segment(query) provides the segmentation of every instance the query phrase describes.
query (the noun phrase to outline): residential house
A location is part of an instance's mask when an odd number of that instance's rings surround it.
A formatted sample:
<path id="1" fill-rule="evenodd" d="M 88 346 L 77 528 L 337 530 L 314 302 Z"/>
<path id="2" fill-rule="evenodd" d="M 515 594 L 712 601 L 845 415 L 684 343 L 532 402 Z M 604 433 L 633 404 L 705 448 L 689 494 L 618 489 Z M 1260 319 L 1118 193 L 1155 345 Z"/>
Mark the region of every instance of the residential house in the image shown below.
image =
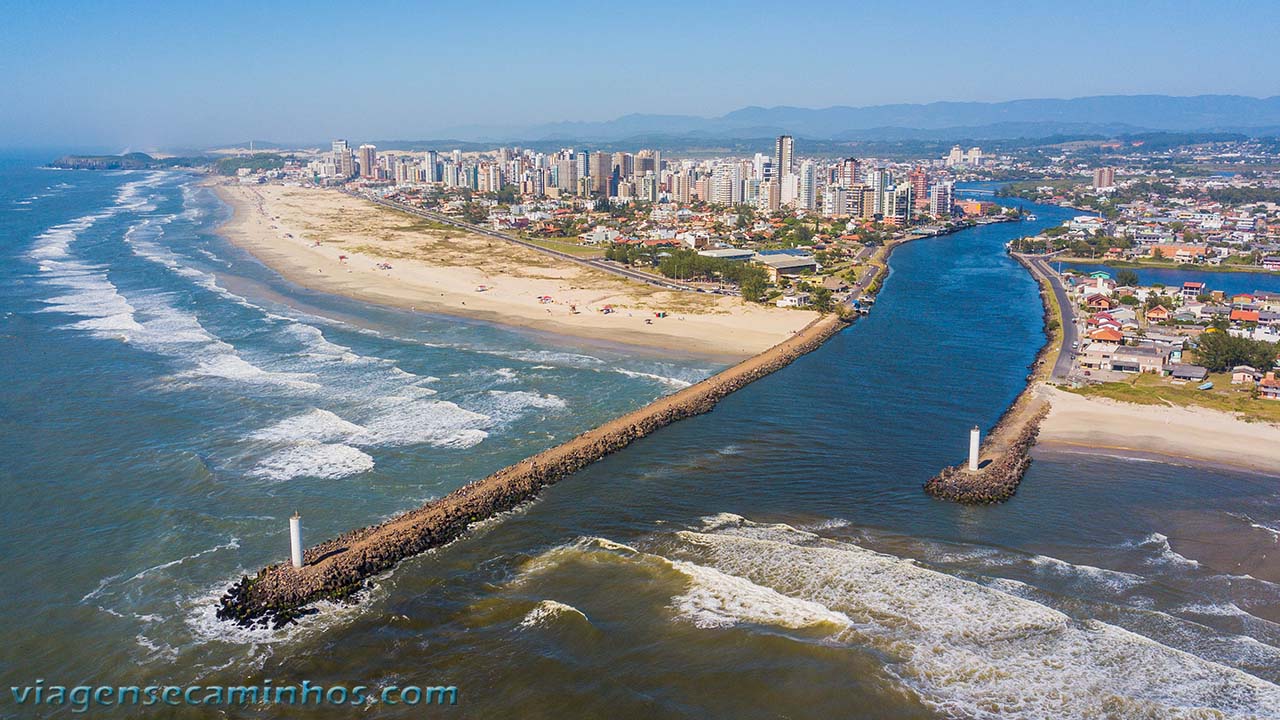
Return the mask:
<path id="1" fill-rule="evenodd" d="M 1103 328 L 1094 331 L 1089 334 L 1090 340 L 1094 343 L 1110 344 L 1116 346 L 1122 343 L 1124 338 L 1123 334 L 1118 330 L 1110 328 Z"/>
<path id="2" fill-rule="evenodd" d="M 1237 308 L 1232 310 L 1229 319 L 1233 322 L 1251 322 L 1255 323 L 1259 322 L 1260 313 L 1256 310 L 1246 310 Z"/>
<path id="3" fill-rule="evenodd" d="M 1207 292 L 1205 283 L 1201 282 L 1188 281 L 1183 283 L 1181 290 L 1181 296 L 1187 300 L 1195 300 L 1201 295 Z"/>
<path id="4" fill-rule="evenodd" d="M 1239 365 L 1231 369 L 1231 384 L 1256 384 L 1263 378 L 1263 374 L 1258 370 L 1250 366 L 1244 365 Z"/>
<path id="5" fill-rule="evenodd" d="M 1164 374 L 1167 362 L 1167 354 L 1152 346 L 1142 346 L 1138 347 L 1118 346 L 1113 353 L 1110 362 L 1110 369 L 1121 372 L 1134 373 L 1147 373 Z"/>
<path id="6" fill-rule="evenodd" d="M 1109 369 L 1111 365 L 1111 359 L 1118 346 L 1113 344 L 1093 342 L 1086 345 L 1081 351 L 1078 361 L 1081 367 L 1089 369 Z"/>
<path id="7" fill-rule="evenodd" d="M 1263 399 L 1276 400 L 1280 400 L 1280 380 L 1276 379 L 1274 371 L 1268 371 L 1263 378 L 1258 384 L 1259 396 Z"/>
<path id="8" fill-rule="evenodd" d="M 1173 379 L 1188 382 L 1202 382 L 1208 378 L 1208 370 L 1204 367 L 1195 365 L 1178 363 L 1171 366 L 1170 373 Z"/>
<path id="9" fill-rule="evenodd" d="M 1171 316 L 1171 312 L 1160 304 L 1147 310 L 1145 314 L 1148 321 L 1151 322 L 1165 322 L 1169 320 Z"/>
<path id="10" fill-rule="evenodd" d="M 1109 310 L 1119 307 L 1119 302 L 1116 300 L 1101 294 L 1092 294 L 1085 298 L 1085 307 L 1092 311 Z"/>
<path id="11" fill-rule="evenodd" d="M 810 297 L 809 293 L 801 292 L 789 293 L 784 295 L 776 301 L 776 306 L 781 308 L 790 307 L 802 307 L 810 304 Z"/>

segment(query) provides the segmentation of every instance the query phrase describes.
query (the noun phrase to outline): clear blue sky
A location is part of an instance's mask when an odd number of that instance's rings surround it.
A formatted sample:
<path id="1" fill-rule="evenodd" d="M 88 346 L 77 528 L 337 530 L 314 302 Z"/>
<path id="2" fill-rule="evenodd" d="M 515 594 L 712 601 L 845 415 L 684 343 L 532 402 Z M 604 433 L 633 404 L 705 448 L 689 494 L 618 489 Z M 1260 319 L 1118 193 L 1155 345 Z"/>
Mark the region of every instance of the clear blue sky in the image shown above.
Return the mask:
<path id="1" fill-rule="evenodd" d="M 604 120 L 635 112 L 714 116 L 748 105 L 824 106 L 1141 93 L 1280 95 L 1280 56 L 1271 37 L 1280 27 L 1280 3 L 1273 0 L 1050 2 L 863 2 L 815 0 L 808 2 L 502 2 L 416 3 L 234 2 L 36 2 L 5 0 L 0 25 L 0 145 L 135 148 L 228 142 L 246 139 L 429 138 L 441 129 L 475 124 L 518 125 L 561 120 Z"/>

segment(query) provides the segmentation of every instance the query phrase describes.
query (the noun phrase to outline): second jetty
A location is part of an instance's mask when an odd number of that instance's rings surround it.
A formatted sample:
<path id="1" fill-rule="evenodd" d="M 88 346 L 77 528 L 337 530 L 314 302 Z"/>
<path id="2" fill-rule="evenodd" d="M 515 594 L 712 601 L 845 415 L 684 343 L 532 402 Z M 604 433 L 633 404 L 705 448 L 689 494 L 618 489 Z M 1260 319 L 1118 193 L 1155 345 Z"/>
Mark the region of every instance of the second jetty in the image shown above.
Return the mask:
<path id="1" fill-rule="evenodd" d="M 244 576 L 221 597 L 217 618 L 248 626 L 280 627 L 309 612 L 306 607 L 320 600 L 345 600 L 361 589 L 370 576 L 389 569 L 404 559 L 441 546 L 463 535 L 472 524 L 513 508 L 535 497 L 543 488 L 657 430 L 679 420 L 710 411 L 725 396 L 784 367 L 813 350 L 849 324 L 845 318 L 830 313 L 819 318 L 788 339 L 709 378 L 577 436 L 561 444 L 382 523 L 355 530 L 305 550 L 302 568 L 286 562 L 266 567 L 253 576 Z"/>
<path id="2" fill-rule="evenodd" d="M 1044 312 L 1044 331 L 1046 338 L 1031 367 L 1027 380 L 1027 385 L 1001 417 L 981 448 L 976 470 L 965 465 L 949 466 L 924 484 L 926 493 L 938 498 L 966 504 L 988 504 L 1006 501 L 1014 495 L 1031 461 L 1030 451 L 1035 444 L 1040 425 L 1050 408 L 1048 401 L 1036 393 L 1036 386 L 1047 377 L 1053 366 L 1052 358 L 1062 351 L 1062 308 L 1058 308 L 1046 279 L 1039 274 L 1028 259 L 1013 253 L 1014 258 L 1030 272 L 1039 285 Z"/>

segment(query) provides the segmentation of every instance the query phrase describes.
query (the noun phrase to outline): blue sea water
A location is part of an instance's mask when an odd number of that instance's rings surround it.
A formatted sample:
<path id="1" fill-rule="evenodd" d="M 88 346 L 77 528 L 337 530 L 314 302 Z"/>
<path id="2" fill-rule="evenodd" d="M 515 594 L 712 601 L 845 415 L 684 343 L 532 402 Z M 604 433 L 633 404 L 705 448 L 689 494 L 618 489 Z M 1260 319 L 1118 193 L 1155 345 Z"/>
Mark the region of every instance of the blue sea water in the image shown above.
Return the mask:
<path id="1" fill-rule="evenodd" d="M 1233 718 L 1280 715 L 1280 570 L 1272 558 L 1280 531 L 1280 501 L 1274 477 L 1096 454 L 1040 451 L 1017 496 L 1006 505 L 973 508 L 930 500 L 919 487 L 932 473 L 962 457 L 970 424 L 989 428 L 1020 389 L 1042 337 L 1036 285 L 1001 249 L 1032 223 L 993 225 L 903 245 L 873 312 L 811 355 L 727 398 L 714 412 L 673 425 L 549 489 L 543 498 L 384 574 L 355 607 L 330 607 L 286 631 L 242 630 L 213 620 L 214 599 L 230 582 L 286 554 L 285 517 L 300 509 L 311 542 L 388 517 L 715 371 L 717 365 L 373 306 L 298 289 L 213 233 L 228 211 L 184 173 L 94 173 L 36 169 L 41 157 L 0 159 L 0 482 L 3 488 L 2 683 L 281 683 L 457 685 L 466 717 L 1168 717 L 1191 707 Z M 1035 205 L 1039 227 L 1060 222 L 1070 211 Z M 367 707 L 380 717 L 420 716 L 424 708 Z M 260 705 L 251 714 L 294 718 L 296 710 Z M 351 708 L 312 708 L 307 714 L 349 718 Z M 185 708 L 171 714 L 203 718 L 209 709 Z M 2 714 L 21 714 L 7 697 Z"/>

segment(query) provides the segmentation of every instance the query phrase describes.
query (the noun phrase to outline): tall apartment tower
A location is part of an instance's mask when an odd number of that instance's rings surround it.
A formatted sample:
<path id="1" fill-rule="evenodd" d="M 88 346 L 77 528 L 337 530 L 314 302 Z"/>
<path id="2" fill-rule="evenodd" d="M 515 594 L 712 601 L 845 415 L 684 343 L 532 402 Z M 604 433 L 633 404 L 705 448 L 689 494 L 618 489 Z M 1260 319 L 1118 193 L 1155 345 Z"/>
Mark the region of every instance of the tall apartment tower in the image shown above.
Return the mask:
<path id="1" fill-rule="evenodd" d="M 348 142 L 342 139 L 332 141 L 332 153 L 334 165 L 340 177 L 344 178 L 350 178 L 355 174 L 354 169 L 354 162 Z"/>
<path id="2" fill-rule="evenodd" d="M 929 210 L 929 199 L 928 195 L 929 181 L 928 174 L 923 167 L 917 166 L 908 175 L 908 181 L 911 185 L 912 191 L 914 210 L 917 212 L 923 212 Z"/>
<path id="3" fill-rule="evenodd" d="M 591 154 L 588 164 L 588 173 L 591 180 L 591 192 L 598 195 L 609 196 L 613 177 L 613 166 L 611 154 L 598 151 Z"/>
<path id="4" fill-rule="evenodd" d="M 841 186 L 847 189 L 851 188 L 859 182 L 859 176 L 858 159 L 850 157 L 841 161 L 839 167 L 839 174 L 838 181 Z"/>
<path id="5" fill-rule="evenodd" d="M 376 146 L 369 144 L 364 144 L 358 147 L 359 169 L 361 177 L 368 179 L 377 179 L 377 151 Z"/>
<path id="6" fill-rule="evenodd" d="M 1095 170 L 1093 184 L 1094 188 L 1110 188 L 1115 186 L 1115 172 L 1114 168 L 1108 167 L 1103 167 Z"/>
<path id="7" fill-rule="evenodd" d="M 775 177 L 784 178 L 795 173 L 794 160 L 794 141 L 791 135 L 782 135 L 777 138 L 775 143 L 774 164 Z"/>

